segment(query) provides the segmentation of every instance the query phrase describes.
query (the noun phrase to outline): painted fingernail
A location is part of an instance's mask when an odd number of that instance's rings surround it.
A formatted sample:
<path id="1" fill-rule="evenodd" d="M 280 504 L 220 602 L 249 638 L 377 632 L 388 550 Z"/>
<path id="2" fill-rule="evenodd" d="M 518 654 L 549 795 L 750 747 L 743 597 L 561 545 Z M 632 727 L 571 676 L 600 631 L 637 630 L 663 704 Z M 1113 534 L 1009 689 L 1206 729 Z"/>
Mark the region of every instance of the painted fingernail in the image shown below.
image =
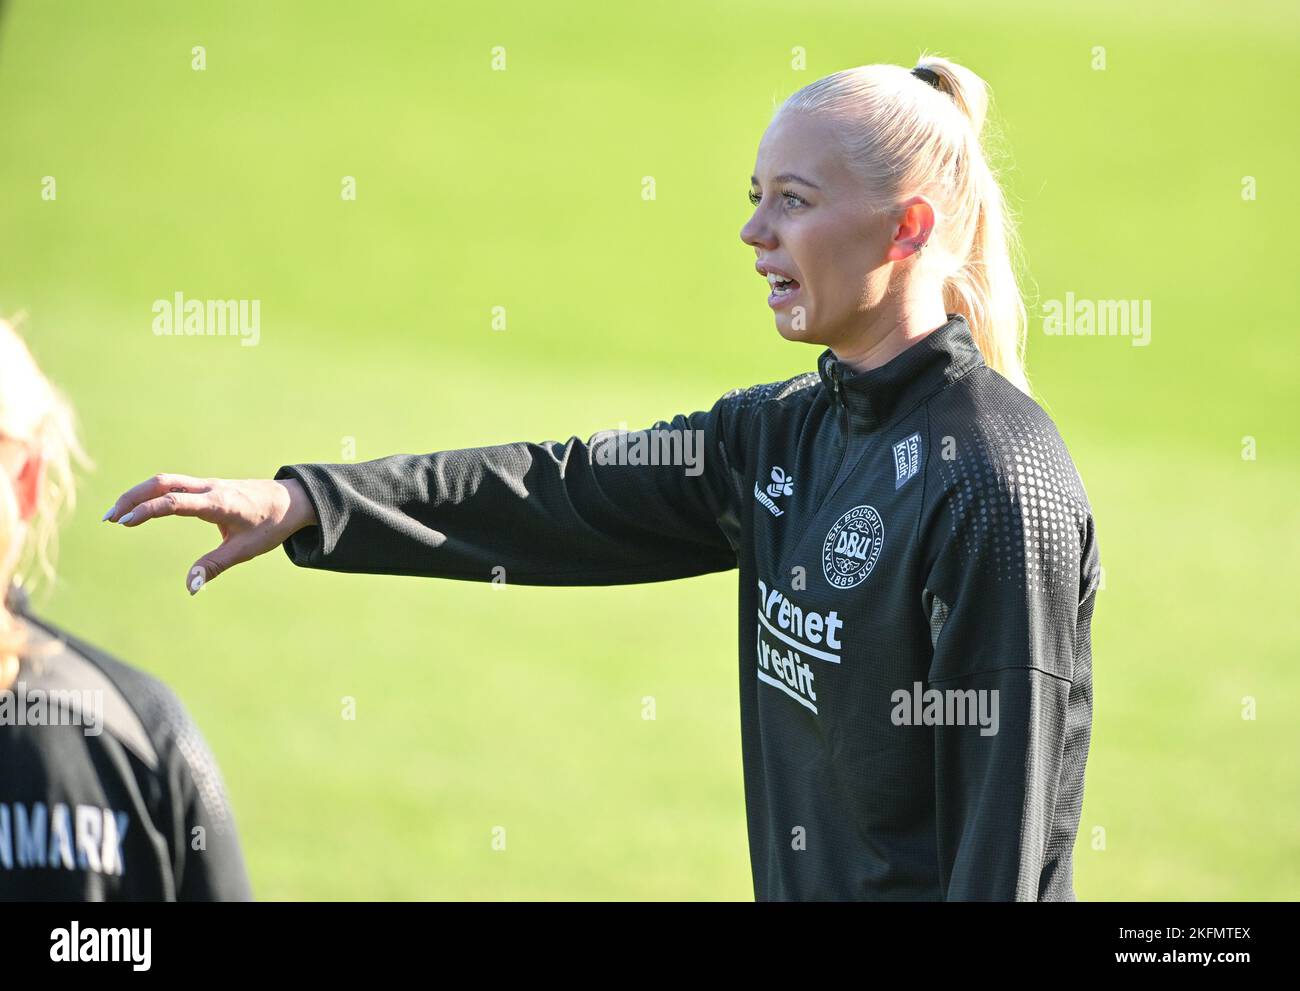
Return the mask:
<path id="1" fill-rule="evenodd" d="M 115 508 L 116 507 L 110 507 L 110 509 L 106 512 L 102 518 L 102 521 L 106 521 L 110 519 Z"/>
<path id="2" fill-rule="evenodd" d="M 119 519 L 119 524 L 124 525 L 128 524 L 134 517 L 134 511 L 129 512 Z"/>
<path id="3" fill-rule="evenodd" d="M 203 586 L 205 579 L 205 573 L 203 567 L 195 567 L 191 573 L 192 577 L 190 582 L 189 589 L 192 596 L 198 592 Z"/>

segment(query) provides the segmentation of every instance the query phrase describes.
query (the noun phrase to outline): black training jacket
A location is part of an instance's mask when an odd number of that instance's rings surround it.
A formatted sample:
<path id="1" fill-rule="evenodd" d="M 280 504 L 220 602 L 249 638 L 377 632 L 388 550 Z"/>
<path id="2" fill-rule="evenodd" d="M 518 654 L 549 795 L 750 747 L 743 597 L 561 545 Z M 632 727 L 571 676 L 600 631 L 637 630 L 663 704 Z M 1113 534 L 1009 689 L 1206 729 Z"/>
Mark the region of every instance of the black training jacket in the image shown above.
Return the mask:
<path id="1" fill-rule="evenodd" d="M 203 901 L 252 899 L 247 873 L 218 767 L 198 730 L 173 692 L 163 684 L 31 614 L 22 591 L 11 587 L 7 604 L 25 627 L 27 641 L 16 682 L 0 692 L 0 901 Z"/>
<path id="2" fill-rule="evenodd" d="M 600 585 L 664 580 L 738 568 L 740 707 L 750 853 L 756 899 L 983 900 L 1073 900 L 1072 852 L 1080 817 L 1092 708 L 1090 624 L 1100 572 L 1094 522 L 1084 487 L 1052 421 L 1038 405 L 985 364 L 964 318 L 950 313 L 948 322 L 879 368 L 856 374 L 826 350 L 813 373 L 726 394 L 709 411 L 677 416 L 643 431 L 604 431 L 584 440 L 521 443 L 345 464 L 285 465 L 275 476 L 301 481 L 321 520 L 285 541 L 287 554 L 296 565 L 333 570 L 545 585 Z"/>

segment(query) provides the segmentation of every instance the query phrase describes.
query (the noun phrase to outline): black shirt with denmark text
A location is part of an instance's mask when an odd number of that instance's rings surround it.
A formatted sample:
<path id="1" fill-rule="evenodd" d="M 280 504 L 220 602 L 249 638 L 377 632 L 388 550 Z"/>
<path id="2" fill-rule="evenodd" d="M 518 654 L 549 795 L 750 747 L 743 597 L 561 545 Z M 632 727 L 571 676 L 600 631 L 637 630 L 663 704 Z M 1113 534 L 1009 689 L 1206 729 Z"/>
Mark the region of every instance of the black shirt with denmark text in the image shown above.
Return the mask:
<path id="1" fill-rule="evenodd" d="M 16 682 L 0 691 L 0 901 L 247 901 L 252 895 L 234 821 L 215 759 L 183 705 L 166 685 L 32 614 L 20 589 L 12 587 L 6 605 L 24 627 L 25 639 Z"/>

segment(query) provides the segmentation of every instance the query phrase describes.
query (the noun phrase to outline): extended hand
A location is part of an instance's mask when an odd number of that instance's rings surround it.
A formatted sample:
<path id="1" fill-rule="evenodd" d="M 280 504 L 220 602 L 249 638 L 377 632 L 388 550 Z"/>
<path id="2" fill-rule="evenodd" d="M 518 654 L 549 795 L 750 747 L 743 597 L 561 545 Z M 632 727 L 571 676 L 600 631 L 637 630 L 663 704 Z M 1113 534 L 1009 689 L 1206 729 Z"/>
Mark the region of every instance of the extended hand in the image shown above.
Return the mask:
<path id="1" fill-rule="evenodd" d="M 222 572 L 279 546 L 302 527 L 318 524 L 313 504 L 297 480 L 233 480 L 160 473 L 124 492 L 102 519 L 132 528 L 154 518 L 169 516 L 193 516 L 217 526 L 223 543 L 197 560 L 187 573 L 186 586 L 191 595 Z"/>

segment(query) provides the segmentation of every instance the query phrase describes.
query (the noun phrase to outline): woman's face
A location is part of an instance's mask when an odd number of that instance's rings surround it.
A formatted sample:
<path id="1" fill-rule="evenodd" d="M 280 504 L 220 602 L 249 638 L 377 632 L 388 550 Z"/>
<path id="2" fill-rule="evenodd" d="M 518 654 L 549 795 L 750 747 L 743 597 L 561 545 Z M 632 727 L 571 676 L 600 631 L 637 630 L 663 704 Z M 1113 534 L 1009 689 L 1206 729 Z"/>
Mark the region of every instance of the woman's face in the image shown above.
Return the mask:
<path id="1" fill-rule="evenodd" d="M 787 290 L 770 287 L 768 301 L 775 315 L 778 330 L 785 339 L 823 345 L 839 351 L 862 328 L 862 315 L 876 305 L 885 293 L 891 249 L 898 229 L 889 212 L 872 213 L 862 181 L 848 170 L 833 122 L 805 113 L 782 113 L 770 124 L 760 144 L 750 194 L 756 210 L 740 232 L 741 239 L 756 250 L 756 267 L 766 279 L 769 269 L 795 281 Z"/>

